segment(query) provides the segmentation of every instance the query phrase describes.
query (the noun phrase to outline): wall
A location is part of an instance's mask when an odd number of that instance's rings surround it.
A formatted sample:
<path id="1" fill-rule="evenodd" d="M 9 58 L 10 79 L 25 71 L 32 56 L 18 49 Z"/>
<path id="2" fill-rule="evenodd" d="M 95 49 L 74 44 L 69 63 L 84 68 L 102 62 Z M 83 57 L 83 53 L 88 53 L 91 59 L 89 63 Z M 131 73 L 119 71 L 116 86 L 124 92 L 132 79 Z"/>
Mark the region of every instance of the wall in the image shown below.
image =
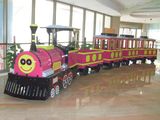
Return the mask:
<path id="1" fill-rule="evenodd" d="M 143 24 L 142 23 L 138 23 L 126 22 L 121 22 L 120 25 L 120 27 L 129 28 L 143 29 L 142 28 Z"/>
<path id="2" fill-rule="evenodd" d="M 111 18 L 111 28 L 114 29 L 116 34 L 119 34 L 120 22 L 120 17 L 114 16 Z"/>

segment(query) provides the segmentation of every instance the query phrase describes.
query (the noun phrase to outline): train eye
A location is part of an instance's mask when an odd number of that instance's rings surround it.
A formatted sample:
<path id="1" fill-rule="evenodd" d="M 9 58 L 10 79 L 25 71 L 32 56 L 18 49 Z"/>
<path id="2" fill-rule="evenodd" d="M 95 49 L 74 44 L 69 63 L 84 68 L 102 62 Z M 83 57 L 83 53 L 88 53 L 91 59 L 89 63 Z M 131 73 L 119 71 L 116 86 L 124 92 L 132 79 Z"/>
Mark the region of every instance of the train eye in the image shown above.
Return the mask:
<path id="1" fill-rule="evenodd" d="M 20 62 L 22 65 L 25 65 L 25 59 L 21 59 Z"/>
<path id="2" fill-rule="evenodd" d="M 27 59 L 27 64 L 30 65 L 32 64 L 32 61 L 29 59 Z"/>

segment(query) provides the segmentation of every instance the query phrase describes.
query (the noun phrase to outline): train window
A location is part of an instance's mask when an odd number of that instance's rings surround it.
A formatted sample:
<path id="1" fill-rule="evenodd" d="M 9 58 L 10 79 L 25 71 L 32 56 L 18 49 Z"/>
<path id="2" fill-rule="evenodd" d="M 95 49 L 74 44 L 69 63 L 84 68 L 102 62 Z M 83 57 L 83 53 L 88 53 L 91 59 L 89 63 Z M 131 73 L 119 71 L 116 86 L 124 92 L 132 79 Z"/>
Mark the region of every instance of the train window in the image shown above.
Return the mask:
<path id="1" fill-rule="evenodd" d="M 110 41 L 110 48 L 111 50 L 115 49 L 115 41 L 111 40 Z"/>
<path id="2" fill-rule="evenodd" d="M 153 48 L 153 41 L 149 41 L 149 48 Z"/>
<path id="3" fill-rule="evenodd" d="M 99 49 L 101 47 L 100 42 L 100 40 L 98 39 L 96 39 L 95 46 L 95 48 Z"/>
<path id="4" fill-rule="evenodd" d="M 125 48 L 126 48 L 126 40 L 123 40 L 123 44 L 122 47 Z"/>
<path id="5" fill-rule="evenodd" d="M 129 44 L 128 47 L 131 48 L 132 48 L 132 40 L 129 40 Z"/>
<path id="6" fill-rule="evenodd" d="M 115 42 L 116 46 L 116 49 L 119 49 L 119 42 L 116 38 Z"/>
<path id="7" fill-rule="evenodd" d="M 120 38 L 119 42 L 120 48 L 123 48 L 123 42 Z"/>
<path id="8" fill-rule="evenodd" d="M 135 48 L 136 48 L 136 43 L 135 45 L 136 41 L 134 39 L 133 42 L 132 47 Z"/>
<path id="9" fill-rule="evenodd" d="M 148 41 L 145 40 L 144 43 L 144 48 L 148 48 L 149 46 L 148 45 Z"/>
<path id="10" fill-rule="evenodd" d="M 138 44 L 138 48 L 142 48 L 142 41 L 138 41 L 137 44 Z"/>
<path id="11" fill-rule="evenodd" d="M 108 49 L 108 42 L 106 38 L 104 41 L 104 49 Z"/>

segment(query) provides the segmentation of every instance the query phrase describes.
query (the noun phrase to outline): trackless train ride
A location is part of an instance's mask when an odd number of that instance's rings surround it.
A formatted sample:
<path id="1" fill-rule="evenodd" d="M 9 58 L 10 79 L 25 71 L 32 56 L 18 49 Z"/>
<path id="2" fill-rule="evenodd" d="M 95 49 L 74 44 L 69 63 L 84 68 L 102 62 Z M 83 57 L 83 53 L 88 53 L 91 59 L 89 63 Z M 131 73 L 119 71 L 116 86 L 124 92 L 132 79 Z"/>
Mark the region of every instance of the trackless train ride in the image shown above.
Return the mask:
<path id="1" fill-rule="evenodd" d="M 30 51 L 19 52 L 16 57 L 14 63 L 14 73 L 8 73 L 8 79 L 5 88 L 4 93 L 15 97 L 27 99 L 38 100 L 45 100 L 49 98 L 49 97 L 53 98 L 60 93 L 61 89 L 65 89 L 71 85 L 72 81 L 76 76 L 78 71 L 82 75 L 87 75 L 89 70 L 90 69 L 98 73 L 102 67 L 110 68 L 115 67 L 119 67 L 122 65 L 129 65 L 130 60 L 134 65 L 139 59 L 143 64 L 148 59 L 153 63 L 157 56 L 157 50 L 154 48 L 155 44 L 155 39 L 149 39 L 146 37 L 137 38 L 133 38 L 133 36 L 125 35 L 118 37 L 117 34 L 111 34 L 103 33 L 99 35 L 94 36 L 93 43 L 93 49 L 84 49 L 86 48 L 80 49 L 79 46 L 79 29 L 68 27 L 55 25 L 44 27 L 42 27 L 46 29 L 49 36 L 49 41 L 48 45 L 37 45 L 35 41 L 35 36 L 37 28 L 37 25 L 31 25 L 32 38 Z M 69 46 L 59 46 L 57 43 L 57 33 L 61 31 L 68 31 L 73 32 L 74 37 L 69 42 Z"/>

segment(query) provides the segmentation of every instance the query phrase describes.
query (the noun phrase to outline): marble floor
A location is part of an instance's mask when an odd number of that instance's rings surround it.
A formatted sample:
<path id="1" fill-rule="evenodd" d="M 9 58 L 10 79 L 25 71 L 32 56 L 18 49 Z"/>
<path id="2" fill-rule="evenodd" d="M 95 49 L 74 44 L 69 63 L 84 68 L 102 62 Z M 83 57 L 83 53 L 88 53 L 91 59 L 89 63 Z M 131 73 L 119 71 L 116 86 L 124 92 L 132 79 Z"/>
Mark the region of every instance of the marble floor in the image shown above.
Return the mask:
<path id="1" fill-rule="evenodd" d="M 0 80 L 0 120 L 160 120 L 160 63 L 158 60 L 154 63 L 157 65 L 149 64 L 139 64 L 127 66 L 124 66 L 120 68 L 116 68 L 109 70 L 101 70 L 101 72 L 96 74 L 91 74 L 87 76 L 78 76 L 73 82 L 67 89 L 62 91 L 60 95 L 53 99 L 49 99 L 45 101 L 36 101 L 20 99 L 16 98 L 3 94 L 5 84 L 7 77 L 6 75 L 1 75 Z"/>

